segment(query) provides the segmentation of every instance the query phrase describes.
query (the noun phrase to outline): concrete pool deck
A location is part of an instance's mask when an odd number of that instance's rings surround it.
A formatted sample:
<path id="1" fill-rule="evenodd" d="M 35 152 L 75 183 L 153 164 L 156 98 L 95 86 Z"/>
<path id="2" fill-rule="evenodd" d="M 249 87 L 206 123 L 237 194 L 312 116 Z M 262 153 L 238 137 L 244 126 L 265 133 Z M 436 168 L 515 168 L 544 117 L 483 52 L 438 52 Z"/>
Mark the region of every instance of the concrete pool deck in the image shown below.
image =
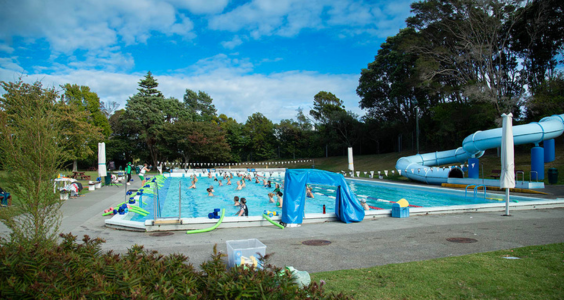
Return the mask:
<path id="1" fill-rule="evenodd" d="M 275 253 L 270 262 L 278 266 L 293 266 L 298 269 L 313 272 L 358 268 L 460 255 L 526 246 L 564 242 L 564 208 L 511 211 L 512 216 L 504 217 L 501 211 L 470 213 L 419 215 L 400 219 L 388 217 L 365 220 L 359 223 L 347 224 L 336 222 L 305 224 L 298 228 L 279 229 L 274 226 L 243 228 L 219 228 L 211 232 L 188 235 L 183 231 L 178 231 L 166 236 L 153 236 L 151 232 L 136 232 L 116 230 L 105 226 L 102 211 L 124 200 L 124 187 L 109 186 L 65 202 L 62 208 L 63 218 L 60 232 L 76 234 L 80 240 L 84 234 L 105 239 L 102 249 L 122 253 L 135 244 L 144 245 L 147 250 L 157 250 L 162 254 L 181 253 L 189 257 L 189 261 L 196 266 L 210 257 L 214 244 L 218 244 L 218 250 L 226 254 L 226 240 L 257 238 L 267 246 L 266 253 Z M 564 186 L 547 186 L 543 191 L 551 195 L 534 195 L 548 199 L 564 198 Z M 477 239 L 476 243 L 458 244 L 445 241 L 452 236 Z M 301 242 L 314 239 L 327 240 L 332 244 L 324 246 L 306 246 Z M 8 229 L 2 224 L 0 230 L 2 236 L 8 236 Z"/>

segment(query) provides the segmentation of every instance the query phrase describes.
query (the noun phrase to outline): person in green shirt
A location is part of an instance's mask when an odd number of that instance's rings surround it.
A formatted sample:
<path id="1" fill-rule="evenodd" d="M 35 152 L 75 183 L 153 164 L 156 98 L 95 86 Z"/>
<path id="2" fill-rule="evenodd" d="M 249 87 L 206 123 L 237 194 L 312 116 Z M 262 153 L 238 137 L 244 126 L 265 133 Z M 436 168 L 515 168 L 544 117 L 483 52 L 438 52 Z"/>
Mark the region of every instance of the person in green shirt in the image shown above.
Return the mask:
<path id="1" fill-rule="evenodd" d="M 127 175 L 127 185 L 130 185 L 131 177 L 131 162 L 128 162 L 126 168 L 125 167 L 125 172 Z"/>

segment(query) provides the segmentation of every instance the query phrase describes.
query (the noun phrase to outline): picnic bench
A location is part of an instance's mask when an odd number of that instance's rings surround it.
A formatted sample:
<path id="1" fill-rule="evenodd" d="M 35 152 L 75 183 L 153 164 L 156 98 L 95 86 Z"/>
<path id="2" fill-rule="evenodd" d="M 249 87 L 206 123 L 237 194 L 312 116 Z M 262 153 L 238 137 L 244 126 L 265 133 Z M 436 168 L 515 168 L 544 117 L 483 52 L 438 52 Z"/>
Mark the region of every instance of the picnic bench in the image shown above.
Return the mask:
<path id="1" fill-rule="evenodd" d="M 89 175 L 85 175 L 85 172 L 80 172 L 76 171 L 78 172 L 73 172 L 73 175 L 71 175 L 68 177 L 78 180 L 78 179 L 83 180 L 90 180 L 91 178 L 91 176 Z"/>

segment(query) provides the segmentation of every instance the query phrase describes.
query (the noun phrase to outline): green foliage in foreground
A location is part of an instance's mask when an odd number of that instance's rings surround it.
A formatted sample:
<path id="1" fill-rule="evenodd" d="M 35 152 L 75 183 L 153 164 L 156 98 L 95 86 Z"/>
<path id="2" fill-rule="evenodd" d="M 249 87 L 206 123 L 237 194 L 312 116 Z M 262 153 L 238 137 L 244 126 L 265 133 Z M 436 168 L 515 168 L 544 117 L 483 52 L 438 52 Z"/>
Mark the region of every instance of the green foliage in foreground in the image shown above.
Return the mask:
<path id="1" fill-rule="evenodd" d="M 264 257 L 265 270 L 255 271 L 249 269 L 233 268 L 227 271 L 221 253 L 217 253 L 215 248 L 210 260 L 201 264 L 202 271 L 197 271 L 192 265 L 187 263 L 188 258 L 181 254 L 161 255 L 156 251 L 148 251 L 137 245 L 132 247 L 127 254 L 102 253 L 100 245 L 104 241 L 98 238 L 94 239 L 85 236 L 82 243 L 76 243 L 76 236 L 61 234 L 62 242 L 54 248 L 45 248 L 41 247 L 29 249 L 12 244 L 0 248 L 0 298 L 5 299 L 175 299 L 349 299 L 345 296 L 325 293 L 316 282 L 303 289 L 294 284 L 288 271 L 283 271 L 267 263 L 268 255 Z"/>
<path id="2" fill-rule="evenodd" d="M 315 273 L 311 274 L 312 280 L 323 280 L 327 282 L 326 291 L 347 293 L 358 299 L 564 299 L 564 243 L 548 245 L 525 247 L 521 248 L 424 261 L 389 265 L 362 269 Z M 503 257 L 519 257 L 519 260 L 507 259 Z"/>

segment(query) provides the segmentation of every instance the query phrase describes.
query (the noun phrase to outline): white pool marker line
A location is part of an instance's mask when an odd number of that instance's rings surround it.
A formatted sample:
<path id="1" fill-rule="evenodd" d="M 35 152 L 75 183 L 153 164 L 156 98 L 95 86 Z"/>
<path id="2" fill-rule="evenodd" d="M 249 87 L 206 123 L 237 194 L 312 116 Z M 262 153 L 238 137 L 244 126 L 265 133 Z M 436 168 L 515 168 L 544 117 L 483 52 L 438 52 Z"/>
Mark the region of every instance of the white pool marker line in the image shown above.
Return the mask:
<path id="1" fill-rule="evenodd" d="M 329 198 L 336 199 L 336 197 L 332 196 L 328 196 Z"/>
<path id="2" fill-rule="evenodd" d="M 365 195 L 355 195 L 358 197 L 366 198 L 369 196 Z"/>
<path id="3" fill-rule="evenodd" d="M 316 192 L 313 194 L 322 195 L 323 197 L 324 194 Z"/>
<path id="4" fill-rule="evenodd" d="M 328 189 L 327 190 L 327 191 L 332 192 L 334 192 L 336 190 Z"/>

